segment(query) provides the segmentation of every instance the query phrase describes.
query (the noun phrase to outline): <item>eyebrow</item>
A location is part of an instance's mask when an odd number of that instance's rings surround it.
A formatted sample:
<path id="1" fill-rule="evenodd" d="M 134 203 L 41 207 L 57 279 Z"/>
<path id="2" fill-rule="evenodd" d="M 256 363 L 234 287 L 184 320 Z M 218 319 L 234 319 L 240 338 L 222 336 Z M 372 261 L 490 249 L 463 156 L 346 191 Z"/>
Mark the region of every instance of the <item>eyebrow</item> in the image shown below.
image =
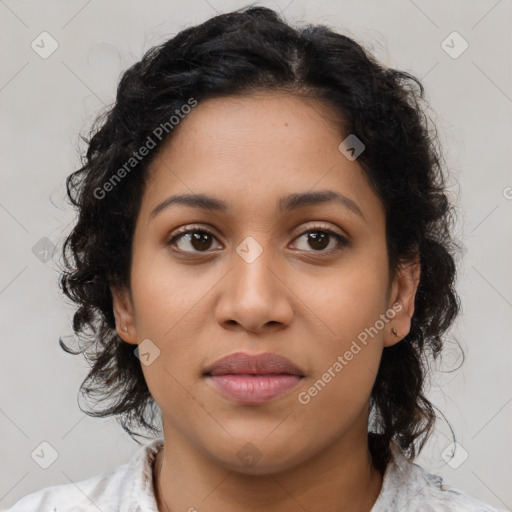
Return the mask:
<path id="1" fill-rule="evenodd" d="M 302 193 L 296 193 L 283 197 L 279 201 L 278 206 L 280 212 L 290 212 L 297 209 L 308 206 L 331 203 L 335 203 L 340 204 L 366 221 L 366 219 L 358 205 L 350 198 L 337 192 L 330 190 L 313 191 Z M 226 212 L 229 208 L 225 201 L 203 194 L 177 194 L 169 197 L 156 206 L 150 213 L 150 218 L 156 217 L 156 215 L 172 205 L 182 205 L 195 208 L 204 209 L 222 212 Z"/>

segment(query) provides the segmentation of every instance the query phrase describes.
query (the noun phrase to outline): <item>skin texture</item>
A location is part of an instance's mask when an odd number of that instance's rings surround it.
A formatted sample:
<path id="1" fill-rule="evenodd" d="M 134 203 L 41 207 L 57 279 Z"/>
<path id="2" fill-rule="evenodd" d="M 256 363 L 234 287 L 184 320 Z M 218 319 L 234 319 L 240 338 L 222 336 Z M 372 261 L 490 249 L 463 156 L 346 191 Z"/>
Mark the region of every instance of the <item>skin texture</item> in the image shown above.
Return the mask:
<path id="1" fill-rule="evenodd" d="M 160 349 L 160 355 L 149 366 L 141 365 L 150 391 L 162 411 L 165 449 L 159 455 L 155 467 L 163 463 L 157 500 L 160 510 L 259 511 L 369 511 L 381 490 L 382 476 L 372 465 L 367 439 L 369 398 L 384 347 L 399 342 L 409 331 L 420 270 L 418 259 L 403 266 L 392 282 L 388 273 L 384 209 L 357 161 L 349 161 L 337 148 L 345 136 L 329 110 L 319 101 L 277 92 L 267 92 L 201 101 L 178 127 L 152 163 L 134 234 L 130 290 L 112 288 L 118 335 L 133 346 L 148 338 Z M 202 377 L 207 365 L 236 350 L 250 353 L 275 352 L 293 361 L 305 375 L 296 388 L 272 402 L 258 405 L 237 404 L 219 393 Z M 308 390 L 349 348 L 359 333 L 371 326 L 397 302 L 403 307 L 308 404 L 299 403 L 298 394 Z M 362 211 L 364 219 L 336 202 L 311 205 L 286 213 L 278 211 L 278 200 L 284 195 L 329 189 L 349 197 Z M 153 208 L 173 194 L 202 193 L 228 202 L 226 213 L 174 204 L 151 218 Z M 186 235 L 174 245 L 165 245 L 180 227 L 203 228 L 213 233 L 208 246 L 194 245 Z M 258 243 L 263 252 L 250 264 L 235 251 L 248 235 Z M 333 235 L 321 247 L 308 240 L 308 233 L 318 233 L 319 226 L 344 236 L 350 244 L 341 246 Z M 237 455 L 247 442 L 253 444 L 261 458 L 250 468 Z"/>

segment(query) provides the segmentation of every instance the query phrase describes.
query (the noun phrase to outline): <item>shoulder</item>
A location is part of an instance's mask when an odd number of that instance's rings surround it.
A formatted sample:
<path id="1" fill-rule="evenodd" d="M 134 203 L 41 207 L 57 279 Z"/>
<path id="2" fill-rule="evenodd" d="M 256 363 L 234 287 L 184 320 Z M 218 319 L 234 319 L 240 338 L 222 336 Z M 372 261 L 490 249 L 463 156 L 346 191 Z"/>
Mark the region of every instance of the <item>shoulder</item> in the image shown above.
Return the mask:
<path id="1" fill-rule="evenodd" d="M 142 510 L 153 510 L 154 502 L 154 495 L 152 489 L 152 468 L 151 464 L 162 444 L 162 439 L 156 439 L 138 449 L 128 463 L 118 466 L 110 471 L 99 474 L 78 482 L 51 486 L 34 492 L 23 497 L 5 512 L 74 512 L 85 512 L 101 510 L 103 512 L 117 512 L 121 510 L 137 510 L 137 505 Z"/>
<path id="2" fill-rule="evenodd" d="M 74 483 L 64 484 L 47 487 L 31 493 L 23 497 L 5 512 L 65 512 L 69 510 L 75 510 L 79 512 L 84 512 L 93 509 L 97 510 L 95 505 L 105 512 L 115 512 L 117 504 L 113 498 L 118 496 L 126 470 L 125 464 L 116 468 L 110 472 L 105 473 Z"/>
<path id="3" fill-rule="evenodd" d="M 392 458 L 385 472 L 381 492 L 371 512 L 389 512 L 398 510 L 405 512 L 505 512 L 475 498 L 463 491 L 444 482 L 440 476 L 427 472 L 419 465 L 408 461 L 401 451 L 396 445 L 392 445 Z"/>

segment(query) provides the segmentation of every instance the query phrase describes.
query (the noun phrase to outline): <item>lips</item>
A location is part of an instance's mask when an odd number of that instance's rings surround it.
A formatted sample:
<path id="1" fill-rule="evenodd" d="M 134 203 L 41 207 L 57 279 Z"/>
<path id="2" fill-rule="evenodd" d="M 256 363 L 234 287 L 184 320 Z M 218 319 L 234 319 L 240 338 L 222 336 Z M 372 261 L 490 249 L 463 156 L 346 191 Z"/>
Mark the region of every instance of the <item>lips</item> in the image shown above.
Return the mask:
<path id="1" fill-rule="evenodd" d="M 240 404 L 260 404 L 274 400 L 288 393 L 295 388 L 304 376 L 303 371 L 285 357 L 272 353 L 264 353 L 255 355 L 239 352 L 227 356 L 217 361 L 204 372 L 206 379 L 213 388 L 227 398 Z"/>
<path id="2" fill-rule="evenodd" d="M 218 360 L 203 373 L 208 376 L 233 375 L 296 375 L 303 377 L 303 372 L 289 360 L 284 357 L 274 353 L 264 353 L 253 355 L 241 352 L 237 352 L 229 355 Z"/>

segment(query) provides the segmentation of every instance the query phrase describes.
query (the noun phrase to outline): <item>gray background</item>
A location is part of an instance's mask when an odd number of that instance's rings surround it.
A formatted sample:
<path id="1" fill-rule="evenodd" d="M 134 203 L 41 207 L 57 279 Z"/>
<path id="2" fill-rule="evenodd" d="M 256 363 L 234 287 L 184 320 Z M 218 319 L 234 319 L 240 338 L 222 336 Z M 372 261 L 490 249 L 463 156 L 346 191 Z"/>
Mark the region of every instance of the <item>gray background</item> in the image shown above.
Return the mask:
<path id="1" fill-rule="evenodd" d="M 205 0 L 135 2 L 87 0 L 49 1 L 0 0 L 0 31 L 2 35 L 0 82 L 0 126 L 1 164 L 0 217 L 2 240 L 0 275 L 1 326 L 0 395 L 0 508 L 6 508 L 28 493 L 47 486 L 78 481 L 126 462 L 138 447 L 113 420 L 90 419 L 77 407 L 77 390 L 87 371 L 84 360 L 64 353 L 58 345 L 58 336 L 71 336 L 71 309 L 57 287 L 57 256 L 75 215 L 64 200 L 64 178 L 78 166 L 78 132 L 86 133 L 95 115 L 113 100 L 119 73 L 141 57 L 143 52 L 188 25 L 200 22 L 215 14 L 244 6 L 245 2 Z M 387 0 L 383 1 L 286 0 L 259 3 L 282 10 L 289 21 L 325 23 L 364 43 L 385 64 L 412 72 L 423 80 L 445 150 L 451 194 L 459 206 L 458 240 L 462 243 L 458 287 L 464 311 L 450 333 L 445 358 L 433 376 L 430 397 L 452 425 L 461 446 L 454 461 L 446 463 L 442 455 L 451 449 L 447 423 L 439 421 L 436 433 L 417 462 L 476 497 L 509 511 L 512 507 L 511 468 L 512 377 L 510 332 L 512 325 L 512 204 L 511 135 L 512 118 L 511 35 L 512 4 L 505 0 L 454 1 Z M 42 469 L 30 456 L 46 440 L 59 456 L 48 469 Z M 47 52 L 51 42 L 40 33 L 46 30 L 59 45 L 56 51 L 44 59 L 31 47 L 32 40 Z M 466 360 L 460 371 L 446 372 L 460 363 L 455 337 L 466 352 Z M 469 46 L 459 56 L 466 40 Z"/>

